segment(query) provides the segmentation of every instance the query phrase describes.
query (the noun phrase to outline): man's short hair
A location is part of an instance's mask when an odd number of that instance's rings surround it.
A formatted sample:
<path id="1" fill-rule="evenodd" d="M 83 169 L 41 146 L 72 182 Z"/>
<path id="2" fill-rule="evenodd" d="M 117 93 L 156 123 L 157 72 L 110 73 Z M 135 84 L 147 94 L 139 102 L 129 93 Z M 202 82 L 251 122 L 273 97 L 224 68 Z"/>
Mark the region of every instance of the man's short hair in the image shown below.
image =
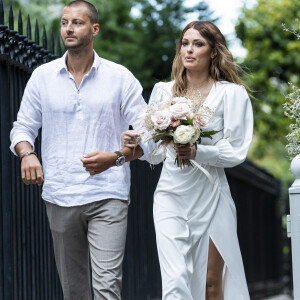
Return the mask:
<path id="1" fill-rule="evenodd" d="M 91 24 L 95 24 L 98 23 L 98 12 L 95 6 L 89 2 L 84 0 L 75 0 L 68 3 L 66 7 L 77 6 L 83 5 L 87 7 L 88 10 L 87 15 L 89 17 Z"/>

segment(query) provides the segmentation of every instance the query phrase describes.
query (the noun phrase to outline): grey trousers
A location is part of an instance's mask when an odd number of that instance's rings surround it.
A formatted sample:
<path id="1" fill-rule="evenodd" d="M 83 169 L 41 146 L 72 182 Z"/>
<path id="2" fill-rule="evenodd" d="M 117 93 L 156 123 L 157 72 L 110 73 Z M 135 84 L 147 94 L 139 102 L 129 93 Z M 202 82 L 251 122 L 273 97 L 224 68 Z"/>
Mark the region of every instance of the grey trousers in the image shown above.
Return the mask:
<path id="1" fill-rule="evenodd" d="M 125 247 L 127 225 L 128 201 L 113 199 L 108 199 L 80 206 L 70 207 L 62 207 L 45 201 L 50 227 L 53 239 L 55 258 L 65 300 L 88 300 L 92 299 L 90 283 L 89 256 L 90 257 L 92 269 L 92 281 L 94 296 L 95 300 L 121 300 L 122 272 L 122 264 Z"/>

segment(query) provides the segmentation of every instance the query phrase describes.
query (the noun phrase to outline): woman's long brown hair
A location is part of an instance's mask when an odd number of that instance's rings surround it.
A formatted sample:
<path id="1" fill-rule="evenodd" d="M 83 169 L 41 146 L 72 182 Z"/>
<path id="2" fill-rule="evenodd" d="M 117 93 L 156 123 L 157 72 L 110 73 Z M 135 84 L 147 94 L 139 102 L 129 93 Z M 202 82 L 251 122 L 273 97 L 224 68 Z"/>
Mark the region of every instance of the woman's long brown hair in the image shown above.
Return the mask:
<path id="1" fill-rule="evenodd" d="M 172 78 L 175 82 L 172 92 L 174 97 L 183 96 L 187 89 L 186 69 L 183 65 L 180 53 L 183 36 L 188 29 L 193 28 L 197 30 L 203 38 L 205 38 L 216 54 L 214 58 L 212 58 L 210 63 L 209 74 L 215 82 L 224 80 L 227 81 L 242 85 L 248 90 L 247 85 L 243 83 L 239 76 L 238 72 L 242 72 L 241 68 L 234 63 L 232 55 L 227 47 L 225 38 L 216 25 L 208 21 L 193 21 L 185 27 L 181 34 L 176 47 L 176 54 L 173 62 L 172 71 Z"/>

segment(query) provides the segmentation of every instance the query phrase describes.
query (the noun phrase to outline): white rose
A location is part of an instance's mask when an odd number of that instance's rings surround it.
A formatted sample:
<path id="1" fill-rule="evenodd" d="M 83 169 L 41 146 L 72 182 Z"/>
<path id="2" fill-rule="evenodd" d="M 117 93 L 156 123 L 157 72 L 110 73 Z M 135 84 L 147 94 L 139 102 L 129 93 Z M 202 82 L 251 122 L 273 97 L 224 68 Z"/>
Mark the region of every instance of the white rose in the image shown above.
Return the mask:
<path id="1" fill-rule="evenodd" d="M 198 130 L 194 128 L 195 130 L 195 132 L 192 137 L 190 143 L 193 144 L 197 141 L 200 135 L 200 130 Z"/>
<path id="2" fill-rule="evenodd" d="M 189 105 L 185 103 L 175 103 L 177 104 L 171 105 L 170 110 L 171 114 L 174 119 L 182 119 L 186 120 L 187 116 L 191 113 Z"/>
<path id="3" fill-rule="evenodd" d="M 154 127 L 154 129 L 165 130 L 170 125 L 171 121 L 170 111 L 168 110 L 164 110 L 160 111 L 156 111 L 151 117 Z"/>
<path id="4" fill-rule="evenodd" d="M 189 119 L 193 119 L 195 115 L 192 111 L 188 116 Z"/>
<path id="5" fill-rule="evenodd" d="M 192 139 L 195 139 L 196 133 L 196 131 L 192 125 L 181 125 L 177 127 L 174 133 L 174 139 L 175 143 L 186 144 L 192 142 Z"/>

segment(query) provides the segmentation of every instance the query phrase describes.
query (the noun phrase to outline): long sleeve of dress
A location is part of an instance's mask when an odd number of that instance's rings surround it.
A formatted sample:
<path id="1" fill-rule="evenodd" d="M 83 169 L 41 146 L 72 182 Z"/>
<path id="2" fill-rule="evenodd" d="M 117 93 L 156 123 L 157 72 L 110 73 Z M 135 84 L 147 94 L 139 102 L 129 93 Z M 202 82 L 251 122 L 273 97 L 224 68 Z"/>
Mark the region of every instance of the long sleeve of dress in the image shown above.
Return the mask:
<path id="1" fill-rule="evenodd" d="M 231 85 L 226 90 L 223 101 L 224 109 L 223 116 L 224 122 L 223 137 L 217 141 L 214 145 L 198 145 L 195 161 L 202 164 L 207 164 L 213 166 L 226 168 L 227 167 L 233 167 L 241 163 L 245 160 L 252 139 L 253 129 L 253 114 L 250 100 L 244 87 L 237 85 Z"/>

